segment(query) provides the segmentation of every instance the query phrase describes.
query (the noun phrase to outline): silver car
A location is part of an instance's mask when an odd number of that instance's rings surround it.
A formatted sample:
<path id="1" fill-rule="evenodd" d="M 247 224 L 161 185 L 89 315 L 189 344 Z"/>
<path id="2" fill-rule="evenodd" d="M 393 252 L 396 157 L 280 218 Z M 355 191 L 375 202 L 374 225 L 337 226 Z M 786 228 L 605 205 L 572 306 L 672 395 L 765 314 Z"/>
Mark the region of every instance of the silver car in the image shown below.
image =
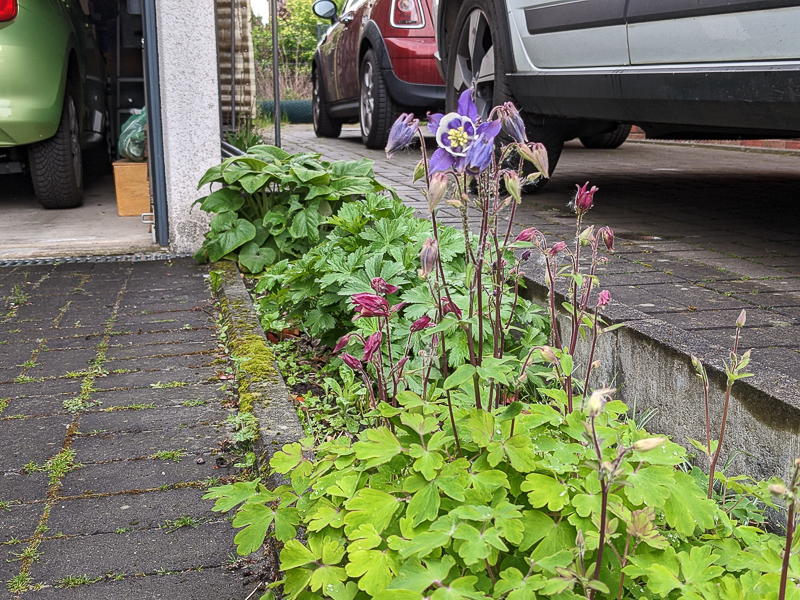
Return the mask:
<path id="1" fill-rule="evenodd" d="M 747 139 L 800 137 L 800 0 L 433 0 L 438 64 L 447 85 L 447 106 L 453 107 L 461 90 L 473 85 L 478 107 L 486 114 L 491 107 L 511 99 L 524 111 L 529 137 L 548 146 L 551 170 L 556 166 L 564 141 L 577 137 L 590 147 L 614 147 L 624 141 L 630 123 L 640 126 L 651 139 Z"/>

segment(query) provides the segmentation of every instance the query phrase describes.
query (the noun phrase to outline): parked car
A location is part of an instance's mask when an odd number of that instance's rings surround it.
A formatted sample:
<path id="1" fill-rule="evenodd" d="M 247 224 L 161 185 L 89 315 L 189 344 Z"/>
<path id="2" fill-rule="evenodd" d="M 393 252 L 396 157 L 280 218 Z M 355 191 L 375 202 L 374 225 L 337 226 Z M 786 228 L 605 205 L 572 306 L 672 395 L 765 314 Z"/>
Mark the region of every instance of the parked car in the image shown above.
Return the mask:
<path id="1" fill-rule="evenodd" d="M 391 125 L 402 112 L 423 113 L 427 110 L 436 111 L 444 108 L 445 88 L 434 59 L 435 43 L 431 21 L 430 0 L 347 0 L 340 15 L 333 0 L 319 0 L 312 6 L 316 15 L 331 21 L 332 25 L 321 40 L 315 52 L 312 69 L 313 89 L 313 124 L 318 137 L 338 137 L 343 122 L 360 122 L 363 143 L 369 148 L 377 149 L 385 147 Z"/>
<path id="2" fill-rule="evenodd" d="M 30 171 L 37 200 L 46 208 L 71 208 L 82 204 L 83 178 L 82 150 L 103 143 L 108 119 L 105 68 L 89 13 L 89 0 L 0 0 L 0 152 L 0 174 Z"/>
<path id="3" fill-rule="evenodd" d="M 800 137 L 800 2 L 760 0 L 673 0 L 669 2 L 648 0 L 433 0 L 438 65 L 447 85 L 447 107 L 454 107 L 461 91 L 472 85 L 479 110 L 486 116 L 491 107 L 512 99 L 523 110 L 530 138 L 547 145 L 551 171 L 557 163 L 564 141 L 577 137 L 587 145 L 617 142 L 622 134 L 621 124 L 641 126 L 649 139 L 743 139 Z"/>

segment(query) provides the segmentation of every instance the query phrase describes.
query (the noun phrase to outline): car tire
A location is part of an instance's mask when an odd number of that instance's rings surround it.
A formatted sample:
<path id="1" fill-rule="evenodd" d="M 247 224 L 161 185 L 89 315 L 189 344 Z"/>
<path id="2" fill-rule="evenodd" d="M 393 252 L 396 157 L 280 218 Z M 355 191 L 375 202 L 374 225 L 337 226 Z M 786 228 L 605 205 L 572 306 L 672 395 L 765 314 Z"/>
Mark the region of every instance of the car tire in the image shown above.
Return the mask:
<path id="1" fill-rule="evenodd" d="M 330 117 L 323 87 L 320 78 L 316 69 L 315 69 L 312 76 L 312 118 L 315 135 L 321 138 L 338 138 L 341 132 L 342 124 L 340 120 Z"/>
<path id="2" fill-rule="evenodd" d="M 624 143 L 630 133 L 632 126 L 629 124 L 620 124 L 615 130 L 608 132 L 579 138 L 580 142 L 587 148 L 592 149 L 616 149 Z"/>
<path id="3" fill-rule="evenodd" d="M 448 48 L 446 88 L 446 104 L 448 112 L 456 109 L 459 96 L 468 87 L 474 87 L 473 95 L 480 117 L 485 120 L 493 107 L 514 100 L 509 84 L 510 58 L 506 53 L 501 43 L 495 41 L 500 40 L 499 19 L 506 15 L 495 15 L 495 4 L 490 0 L 468 0 L 461 5 L 456 18 Z M 553 171 L 560 157 L 564 142 L 563 134 L 555 127 L 546 123 L 544 118 L 520 110 L 529 140 L 544 144 L 547 149 L 550 175 Z M 549 179 L 542 178 L 525 186 L 524 192 L 533 192 L 543 187 Z M 498 138 L 499 144 L 506 144 L 512 140 L 502 133 Z M 526 164 L 526 171 L 532 170 L 532 165 Z"/>
<path id="4" fill-rule="evenodd" d="M 58 129 L 54 136 L 46 140 L 31 145 L 28 149 L 29 165 L 36 197 L 41 206 L 47 209 L 61 209 L 78 207 L 82 204 L 83 188 L 83 167 L 77 109 L 71 92 L 67 90 Z"/>
<path id="5" fill-rule="evenodd" d="M 368 149 L 385 149 L 391 127 L 401 113 L 389 95 L 383 76 L 374 52 L 371 48 L 364 54 L 359 71 L 359 119 L 361 130 L 362 141 Z"/>

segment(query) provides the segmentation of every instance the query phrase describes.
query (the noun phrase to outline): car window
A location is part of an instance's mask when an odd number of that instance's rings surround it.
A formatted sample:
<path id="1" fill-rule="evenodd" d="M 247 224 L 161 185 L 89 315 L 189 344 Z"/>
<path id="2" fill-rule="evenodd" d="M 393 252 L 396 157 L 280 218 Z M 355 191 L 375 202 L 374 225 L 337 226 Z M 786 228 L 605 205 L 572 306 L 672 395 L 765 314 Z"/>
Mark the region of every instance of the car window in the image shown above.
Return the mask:
<path id="1" fill-rule="evenodd" d="M 348 0 L 345 4 L 342 14 L 344 14 L 355 10 L 366 0 Z"/>

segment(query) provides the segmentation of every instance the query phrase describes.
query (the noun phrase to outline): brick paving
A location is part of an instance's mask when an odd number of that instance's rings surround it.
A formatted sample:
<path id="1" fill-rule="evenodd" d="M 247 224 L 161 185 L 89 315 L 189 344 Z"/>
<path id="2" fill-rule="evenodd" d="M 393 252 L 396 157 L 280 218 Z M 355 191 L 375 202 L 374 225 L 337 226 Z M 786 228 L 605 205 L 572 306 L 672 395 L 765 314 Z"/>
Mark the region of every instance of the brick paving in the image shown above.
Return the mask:
<path id="1" fill-rule="evenodd" d="M 566 208 L 577 184 L 589 181 L 600 188 L 586 224 L 610 225 L 615 232 L 617 253 L 599 273 L 602 287 L 610 289 L 614 301 L 698 335 L 711 344 L 725 347 L 732 342 L 735 321 L 742 307 L 748 310 L 748 325 L 743 335 L 742 347 L 753 347 L 753 369 L 766 364 L 795 381 L 795 388 L 800 392 L 800 257 L 800 228 L 797 223 L 797 196 L 800 189 L 800 156 L 746 153 L 720 149 L 629 142 L 615 150 L 588 150 L 575 141 L 567 144 L 552 181 L 538 194 L 525 196 L 516 217 L 517 226 L 534 226 L 551 236 L 567 239 L 574 234 L 574 215 Z M 404 199 L 424 216 L 426 208 L 419 186 L 411 183 L 414 166 L 419 159 L 418 149 L 399 154 L 388 162 L 382 152 L 364 149 L 356 126 L 345 126 L 340 140 L 316 139 L 310 126 L 290 125 L 281 131 L 285 150 L 319 152 L 327 159 L 353 159 L 365 156 L 374 160 L 377 176 L 393 185 Z M 443 216 L 443 221 L 458 225 L 457 216 Z"/>
<path id="2" fill-rule="evenodd" d="M 223 516 L 211 512 L 212 503 L 200 498 L 215 477 L 227 475 L 230 463 L 217 444 L 228 436 L 224 421 L 233 409 L 222 407 L 227 397 L 219 381 L 214 309 L 203 269 L 188 258 L 169 262 L 110 263 L 27 266 L 0 269 L 0 443 L 4 450 L 0 473 L 0 598 L 127 599 L 134 597 L 182 599 L 219 598 L 242 600 L 253 590 L 237 573 L 228 572 L 234 531 Z M 73 466 L 62 472 L 53 469 L 53 457 L 66 455 L 74 452 Z M 9 586 L 26 579 L 30 590 L 15 594 Z M 63 587 L 82 578 L 95 584 Z"/>

